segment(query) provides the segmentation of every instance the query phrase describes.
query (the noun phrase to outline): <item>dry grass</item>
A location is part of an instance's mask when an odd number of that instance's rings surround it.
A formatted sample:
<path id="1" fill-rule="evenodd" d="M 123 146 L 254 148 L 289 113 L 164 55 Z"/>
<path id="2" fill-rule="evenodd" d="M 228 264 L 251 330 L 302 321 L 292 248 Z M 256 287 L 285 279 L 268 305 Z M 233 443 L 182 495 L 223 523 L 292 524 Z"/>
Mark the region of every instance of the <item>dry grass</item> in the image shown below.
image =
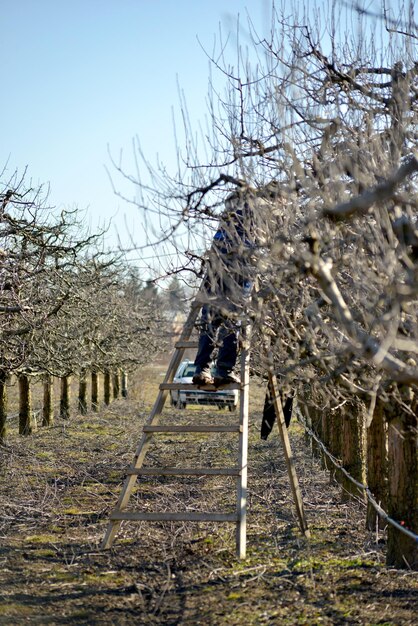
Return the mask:
<path id="1" fill-rule="evenodd" d="M 308 453 L 300 427 L 295 422 L 291 429 L 291 441 L 296 456 L 298 473 L 312 535 L 310 542 L 302 538 L 297 527 L 289 483 L 277 435 L 262 443 L 258 437 L 263 392 L 254 384 L 252 392 L 249 469 L 248 559 L 242 563 L 235 559 L 234 525 L 178 523 L 124 523 L 112 550 L 103 552 L 99 549 L 109 515 L 117 499 L 126 467 L 131 463 L 143 420 L 147 417 L 164 369 L 158 366 L 131 377 L 131 398 L 114 402 L 106 411 L 66 421 L 56 420 L 55 425 L 26 438 L 19 437 L 12 419 L 9 440 L 0 452 L 1 511 L 0 536 L 1 585 L 0 624 L 165 624 L 217 625 L 260 624 L 414 624 L 417 594 L 417 574 L 385 569 L 382 538 L 373 537 L 364 530 L 364 512 L 358 504 L 341 504 L 338 487 L 329 484 L 328 475 Z M 235 487 L 230 478 L 164 478 L 139 481 L 131 505 L 146 510 L 160 509 L 227 510 L 234 506 Z M 233 435 L 188 437 L 184 435 L 159 438 L 147 457 L 147 464 L 233 465 L 237 446 Z M 163 419 L 206 421 L 238 419 L 230 412 L 199 408 L 174 413 L 167 408 Z"/>

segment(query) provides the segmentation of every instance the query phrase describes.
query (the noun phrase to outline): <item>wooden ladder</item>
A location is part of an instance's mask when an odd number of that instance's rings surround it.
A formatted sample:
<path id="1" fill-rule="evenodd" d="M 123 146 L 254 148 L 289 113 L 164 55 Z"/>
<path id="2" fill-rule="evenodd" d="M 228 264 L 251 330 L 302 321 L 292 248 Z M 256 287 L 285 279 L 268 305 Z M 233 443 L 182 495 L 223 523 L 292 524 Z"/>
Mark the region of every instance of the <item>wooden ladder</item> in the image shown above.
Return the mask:
<path id="1" fill-rule="evenodd" d="M 111 547 L 122 521 L 126 520 L 155 521 L 236 522 L 236 550 L 238 558 L 243 559 L 246 555 L 247 482 L 248 432 L 249 400 L 249 354 L 250 326 L 242 326 L 240 334 L 241 351 L 240 360 L 241 383 L 224 385 L 222 389 L 238 389 L 240 398 L 239 422 L 234 425 L 227 424 L 169 425 L 159 425 L 159 419 L 170 390 L 199 389 L 195 384 L 174 384 L 173 379 L 182 359 L 186 348 L 197 348 L 197 342 L 189 340 L 202 304 L 197 297 L 193 304 L 179 340 L 176 345 L 163 382 L 159 385 L 159 391 L 150 415 L 143 428 L 143 434 L 137 447 L 132 465 L 128 469 L 126 478 L 116 506 L 112 513 L 102 545 L 104 549 Z M 192 476 L 219 475 L 236 477 L 236 513 L 204 512 L 151 512 L 125 511 L 138 477 L 145 476 Z M 200 468 L 167 467 L 147 468 L 142 467 L 152 439 L 155 435 L 168 433 L 237 433 L 239 438 L 238 453 L 238 462 L 235 467 L 219 468 L 204 467 Z M 268 374 L 269 382 L 275 407 L 279 429 L 301 530 L 308 536 L 308 531 L 285 423 L 276 381 L 271 369 Z M 216 388 L 204 387 L 205 391 Z"/>

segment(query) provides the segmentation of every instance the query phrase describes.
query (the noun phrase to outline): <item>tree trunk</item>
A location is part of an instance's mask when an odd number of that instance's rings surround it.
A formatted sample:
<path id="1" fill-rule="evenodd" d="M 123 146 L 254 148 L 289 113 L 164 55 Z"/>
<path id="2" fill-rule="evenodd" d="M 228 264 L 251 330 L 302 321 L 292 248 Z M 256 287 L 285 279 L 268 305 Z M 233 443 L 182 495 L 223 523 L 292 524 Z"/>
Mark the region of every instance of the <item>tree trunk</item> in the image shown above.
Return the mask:
<path id="1" fill-rule="evenodd" d="M 107 406 L 108 405 L 110 404 L 111 394 L 111 378 L 109 370 L 104 371 L 104 402 Z"/>
<path id="2" fill-rule="evenodd" d="M 342 431 L 343 436 L 342 455 L 342 464 L 345 470 L 357 481 L 364 484 L 365 480 L 365 438 L 364 407 L 362 403 L 358 402 L 345 404 L 345 409 L 342 415 L 343 424 Z M 342 474 L 342 502 L 347 501 L 353 498 L 366 498 L 364 492 L 360 490 L 346 477 Z"/>
<path id="3" fill-rule="evenodd" d="M 19 375 L 18 379 L 19 387 L 19 434 L 26 435 L 30 435 L 37 428 L 33 419 L 30 380 L 28 376 L 24 375 Z"/>
<path id="4" fill-rule="evenodd" d="M 376 404 L 372 420 L 367 432 L 367 483 L 372 494 L 376 501 L 385 511 L 387 508 L 387 427 L 385 419 L 385 405 L 378 397 Z M 376 526 L 382 528 L 386 524 L 378 514 L 373 506 L 368 502 L 367 508 L 366 527 L 370 530 L 376 530 Z"/>
<path id="5" fill-rule="evenodd" d="M 91 404 L 93 413 L 99 411 L 99 375 L 97 371 L 91 371 Z"/>
<path id="6" fill-rule="evenodd" d="M 71 415 L 70 402 L 70 384 L 71 380 L 70 376 L 64 376 L 60 378 L 61 382 L 61 386 L 60 407 L 60 417 L 64 419 L 69 419 Z"/>
<path id="7" fill-rule="evenodd" d="M 312 405 L 308 405 L 311 418 L 311 429 L 317 436 L 321 441 L 322 431 L 322 411 L 316 406 Z M 312 455 L 317 458 L 319 458 L 323 455 L 320 447 L 314 439 L 312 442 Z"/>
<path id="8" fill-rule="evenodd" d="M 120 372 L 118 369 L 114 372 L 113 377 L 113 397 L 114 399 L 118 399 L 120 394 Z"/>
<path id="9" fill-rule="evenodd" d="M 406 528 L 416 533 L 418 532 L 418 520 L 417 499 L 418 495 L 417 478 L 418 471 L 417 456 L 417 415 L 402 409 L 399 405 L 393 411 L 393 418 L 389 421 L 388 432 L 388 473 L 389 479 L 388 502 L 388 515 Z M 418 569 L 418 543 L 389 524 L 388 528 L 387 565 L 399 568 L 405 568 Z M 403 395 L 412 394 L 411 390 L 403 391 Z M 408 402 L 404 399 L 405 404 Z"/>
<path id="10" fill-rule="evenodd" d="M 343 420 L 342 415 L 342 411 L 339 409 L 332 413 L 329 437 L 329 451 L 340 463 L 342 459 L 342 426 Z M 335 480 L 340 484 L 342 481 L 342 473 L 334 464 L 330 463 L 330 480 Z"/>
<path id="11" fill-rule="evenodd" d="M 48 426 L 53 424 L 54 420 L 54 397 L 53 378 L 51 375 L 47 375 L 44 379 L 43 386 L 43 401 L 42 426 Z"/>
<path id="12" fill-rule="evenodd" d="M 321 416 L 321 430 L 322 434 L 321 441 L 329 451 L 330 440 L 331 434 L 331 413 L 329 407 L 322 409 Z M 321 457 L 321 464 L 323 468 L 332 472 L 333 465 L 327 456 L 323 451 Z"/>
<path id="13" fill-rule="evenodd" d="M 7 379 L 7 373 L 4 371 L 0 371 L 0 442 L 4 441 L 6 437 L 7 433 L 7 385 L 6 387 Z"/>
<path id="14" fill-rule="evenodd" d="M 87 379 L 85 370 L 80 371 L 79 382 L 78 404 L 79 414 L 85 415 L 87 412 Z"/>
<path id="15" fill-rule="evenodd" d="M 126 371 L 122 371 L 121 378 L 121 394 L 123 398 L 127 398 L 128 396 L 128 390 L 127 386 L 128 382 L 128 375 Z"/>
<path id="16" fill-rule="evenodd" d="M 298 392 L 297 399 L 297 409 L 299 410 L 303 420 L 306 425 L 306 427 L 312 430 L 312 421 L 310 413 L 310 408 L 307 404 L 302 394 Z M 312 437 L 308 434 L 306 429 L 304 435 L 304 440 L 305 444 L 312 454 Z"/>
<path id="17" fill-rule="evenodd" d="M 306 426 L 311 430 L 312 430 L 312 418 L 311 413 L 307 405 L 303 403 L 303 407 L 302 411 L 305 419 Z M 310 434 L 306 432 L 305 433 L 305 443 L 306 443 L 311 454 L 313 457 L 313 440 Z"/>

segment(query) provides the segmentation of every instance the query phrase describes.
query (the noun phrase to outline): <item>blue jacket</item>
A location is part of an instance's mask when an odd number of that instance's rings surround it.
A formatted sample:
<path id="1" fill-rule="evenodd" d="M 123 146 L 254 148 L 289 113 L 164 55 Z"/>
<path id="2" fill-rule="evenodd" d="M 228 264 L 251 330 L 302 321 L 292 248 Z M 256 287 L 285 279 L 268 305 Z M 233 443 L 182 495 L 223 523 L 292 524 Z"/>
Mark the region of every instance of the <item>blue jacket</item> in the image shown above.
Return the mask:
<path id="1" fill-rule="evenodd" d="M 240 247 L 251 248 L 255 246 L 252 240 L 252 228 L 254 224 L 254 217 L 252 213 L 253 209 L 247 200 L 235 208 L 226 211 L 222 217 L 217 231 L 214 236 L 214 243 L 218 251 L 222 254 L 232 254 L 237 253 Z"/>

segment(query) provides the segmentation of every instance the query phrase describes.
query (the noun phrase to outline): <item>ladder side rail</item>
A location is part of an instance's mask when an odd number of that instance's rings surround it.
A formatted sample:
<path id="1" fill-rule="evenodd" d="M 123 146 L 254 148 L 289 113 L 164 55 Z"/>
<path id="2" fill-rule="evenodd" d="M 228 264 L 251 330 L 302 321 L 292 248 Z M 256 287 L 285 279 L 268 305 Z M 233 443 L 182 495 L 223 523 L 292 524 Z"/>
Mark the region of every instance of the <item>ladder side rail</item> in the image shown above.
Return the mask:
<path id="1" fill-rule="evenodd" d="M 201 305 L 195 300 L 192 304 L 190 311 L 178 341 L 181 345 L 189 339 L 194 327 Z M 165 383 L 172 382 L 173 379 L 178 366 L 184 353 L 186 346 L 182 345 L 175 348 L 163 382 Z"/>
<path id="2" fill-rule="evenodd" d="M 138 474 L 131 474 L 126 477 L 115 507 L 113 511 L 114 513 L 119 512 L 126 508 L 130 498 L 133 489 L 138 478 Z M 121 520 L 116 520 L 111 517 L 108 525 L 102 545 L 103 550 L 111 547 L 121 524 Z M 133 466 L 138 469 L 141 467 L 147 450 L 149 446 L 151 435 L 144 434 L 141 439 L 135 456 L 135 460 Z"/>
<path id="3" fill-rule="evenodd" d="M 192 305 L 189 315 L 185 323 L 178 342 L 184 342 L 188 340 L 191 334 L 201 306 L 195 299 Z M 184 355 L 185 347 L 175 348 L 162 384 L 171 383 Z M 160 414 L 164 406 L 168 393 L 168 389 L 160 389 L 154 405 L 149 417 L 145 423 L 148 424 L 152 424 L 156 416 Z"/>
<path id="4" fill-rule="evenodd" d="M 125 509 L 129 501 L 133 489 L 138 478 L 138 474 L 131 474 L 126 477 L 114 511 L 116 512 Z M 151 442 L 152 433 L 143 433 L 136 450 L 132 468 L 137 469 L 141 468 Z M 183 342 L 189 339 L 201 306 L 195 299 L 192 305 L 190 312 L 184 326 L 179 340 Z M 169 391 L 160 389 L 150 415 L 146 421 L 147 426 L 157 422 L 157 418 L 161 413 L 165 403 Z M 181 347 L 174 350 L 173 354 L 164 379 L 164 383 L 172 382 L 178 367 L 184 354 L 185 348 Z M 102 545 L 104 549 L 110 548 L 119 529 L 121 524 L 121 520 L 114 520 L 110 519 Z"/>
<path id="5" fill-rule="evenodd" d="M 240 361 L 241 369 L 240 416 L 239 455 L 238 464 L 241 470 L 240 476 L 237 481 L 237 507 L 236 548 L 238 559 L 244 559 L 246 555 L 246 533 L 247 511 L 247 491 L 248 457 L 248 433 L 249 411 L 249 364 L 250 354 L 249 345 L 251 329 L 250 326 L 242 326 L 241 331 L 241 341 L 242 343 Z"/>

